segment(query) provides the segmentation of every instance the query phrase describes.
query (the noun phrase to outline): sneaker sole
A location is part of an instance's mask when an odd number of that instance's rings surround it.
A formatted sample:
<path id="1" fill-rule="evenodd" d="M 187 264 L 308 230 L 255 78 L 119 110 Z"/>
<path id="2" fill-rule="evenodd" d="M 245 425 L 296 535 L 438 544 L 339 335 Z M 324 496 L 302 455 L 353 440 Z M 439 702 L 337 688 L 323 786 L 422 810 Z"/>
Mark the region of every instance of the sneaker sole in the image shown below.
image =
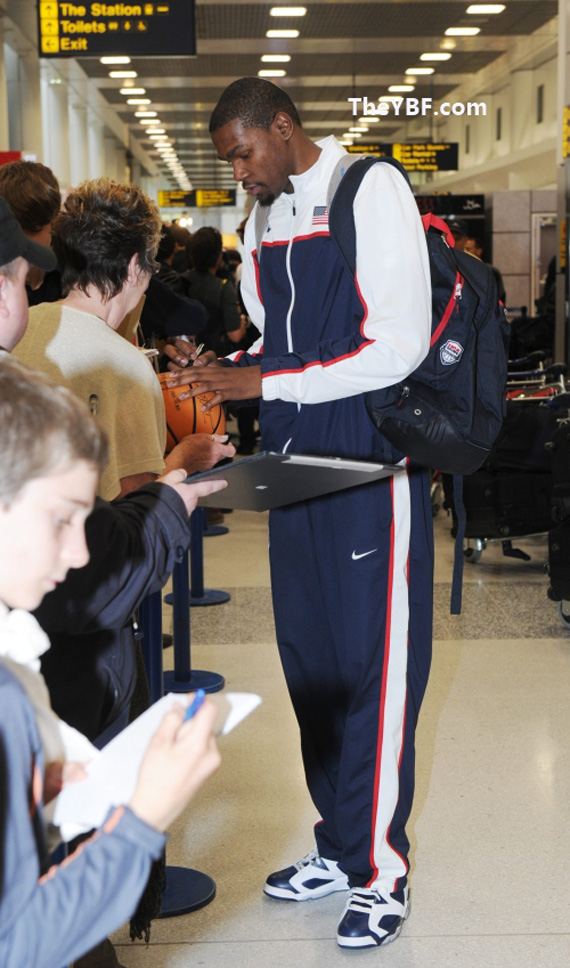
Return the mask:
<path id="1" fill-rule="evenodd" d="M 339 946 L 344 947 L 354 948 L 377 947 L 384 946 L 396 940 L 401 933 L 404 921 L 402 921 L 392 933 L 379 940 L 375 940 L 371 935 L 359 938 L 355 937 L 351 938 L 337 935 L 337 942 Z"/>
<path id="2" fill-rule="evenodd" d="M 298 893 L 296 894 L 289 890 L 268 885 L 264 885 L 263 892 L 268 896 L 278 899 L 298 902 L 316 900 L 336 892 L 349 890 L 348 883 L 342 886 L 326 885 L 304 894 Z"/>

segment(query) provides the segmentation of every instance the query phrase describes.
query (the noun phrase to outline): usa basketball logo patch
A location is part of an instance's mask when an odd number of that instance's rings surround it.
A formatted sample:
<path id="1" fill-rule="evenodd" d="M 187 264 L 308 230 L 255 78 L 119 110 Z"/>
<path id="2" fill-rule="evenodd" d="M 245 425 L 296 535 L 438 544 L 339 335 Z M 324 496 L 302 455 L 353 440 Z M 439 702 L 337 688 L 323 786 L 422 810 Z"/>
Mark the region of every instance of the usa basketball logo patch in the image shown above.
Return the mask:
<path id="1" fill-rule="evenodd" d="M 463 353 L 464 349 L 462 345 L 456 341 L 452 340 L 448 340 L 440 349 L 440 358 L 443 365 L 451 365 L 457 363 L 460 359 Z"/>

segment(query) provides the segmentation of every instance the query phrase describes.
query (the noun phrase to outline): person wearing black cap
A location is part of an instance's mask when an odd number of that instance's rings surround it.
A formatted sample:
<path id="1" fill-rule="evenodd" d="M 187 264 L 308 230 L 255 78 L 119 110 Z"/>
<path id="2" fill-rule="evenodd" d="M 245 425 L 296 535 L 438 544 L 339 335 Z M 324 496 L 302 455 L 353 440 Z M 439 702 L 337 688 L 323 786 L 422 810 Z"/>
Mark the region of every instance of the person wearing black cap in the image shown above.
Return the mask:
<path id="1" fill-rule="evenodd" d="M 18 343 L 26 329 L 28 318 L 28 302 L 25 289 L 25 280 L 31 265 L 46 272 L 56 269 L 56 257 L 50 249 L 26 237 L 5 199 L 0 196 L 0 347 L 9 353 Z"/>
<path id="2" fill-rule="evenodd" d="M 469 231 L 468 226 L 465 220 L 456 218 L 452 216 L 447 220 L 455 241 L 455 247 L 461 251 L 465 251 L 469 235 Z"/>

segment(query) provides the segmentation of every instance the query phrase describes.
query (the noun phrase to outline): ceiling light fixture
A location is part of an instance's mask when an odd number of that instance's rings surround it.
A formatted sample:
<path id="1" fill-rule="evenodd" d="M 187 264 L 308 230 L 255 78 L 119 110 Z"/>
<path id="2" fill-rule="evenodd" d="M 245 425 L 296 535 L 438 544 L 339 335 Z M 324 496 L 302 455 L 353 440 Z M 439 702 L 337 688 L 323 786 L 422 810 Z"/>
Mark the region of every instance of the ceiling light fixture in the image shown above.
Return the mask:
<path id="1" fill-rule="evenodd" d="M 286 63 L 290 62 L 291 58 L 290 54 L 265 54 L 261 56 L 261 61 L 265 63 Z"/>
<path id="2" fill-rule="evenodd" d="M 157 117 L 157 111 L 135 111 L 135 117 L 140 118 L 148 118 Z"/>
<path id="3" fill-rule="evenodd" d="M 156 135 L 161 134 L 161 135 L 166 133 L 166 130 L 163 128 L 157 128 L 151 127 L 146 129 L 146 133 L 150 134 L 154 134 Z"/>
<path id="4" fill-rule="evenodd" d="M 142 95 L 146 94 L 146 89 L 141 87 L 141 88 L 136 87 L 124 87 L 120 89 L 119 93 L 126 96 L 133 95 Z"/>
<path id="5" fill-rule="evenodd" d="M 410 84 L 403 84 L 401 85 L 391 85 L 388 87 L 388 91 L 394 93 L 409 93 L 415 91 L 415 86 Z"/>
<path id="6" fill-rule="evenodd" d="M 473 36 L 477 35 L 480 31 L 481 27 L 450 27 L 445 30 L 445 35 L 450 37 L 457 36 Z"/>
<path id="7" fill-rule="evenodd" d="M 270 8 L 270 15 L 275 17 L 284 16 L 296 17 L 305 16 L 307 12 L 307 8 L 303 6 L 279 6 Z"/>
<path id="8" fill-rule="evenodd" d="M 371 117 L 365 116 L 367 117 L 362 117 L 358 119 L 358 123 L 363 123 L 367 125 L 371 123 L 379 123 L 379 118 L 377 117 Z"/>
<path id="9" fill-rule="evenodd" d="M 286 71 L 284 70 L 266 69 L 268 70 L 262 70 L 258 71 L 258 76 L 263 77 L 282 77 L 286 76 Z"/>
<path id="10" fill-rule="evenodd" d="M 494 4 L 472 4 L 467 8 L 466 13 L 472 15 L 485 14 L 494 15 L 503 12 L 506 8 L 505 4 Z"/>
<path id="11" fill-rule="evenodd" d="M 146 98 L 128 98 L 126 102 L 129 105 L 137 105 L 150 104 L 152 99 Z"/>
<path id="12" fill-rule="evenodd" d="M 358 126 L 354 126 L 356 127 L 351 127 L 347 130 L 352 134 L 359 132 L 364 132 L 368 131 L 368 127 Z"/>
<path id="13" fill-rule="evenodd" d="M 122 78 L 135 78 L 138 76 L 136 71 L 132 70 L 126 70 L 124 71 L 110 71 L 108 76 L 115 79 Z"/>
<path id="14" fill-rule="evenodd" d="M 425 67 L 421 68 L 411 68 L 406 70 L 405 73 L 407 75 L 429 75 L 434 73 L 435 69 L 431 67 L 428 68 Z"/>
<path id="15" fill-rule="evenodd" d="M 420 61 L 445 61 L 450 59 L 452 55 L 450 53 L 438 52 L 433 52 L 431 53 L 425 53 L 420 55 Z"/>
<path id="16" fill-rule="evenodd" d="M 104 56 L 100 58 L 100 63 L 106 65 L 127 64 L 131 64 L 131 58 L 128 56 L 116 56 Z"/>
<path id="17" fill-rule="evenodd" d="M 280 39 L 280 38 L 287 39 L 293 39 L 298 38 L 300 33 L 299 30 L 293 29 L 275 29 L 271 30 L 267 30 L 265 35 L 267 38 Z"/>

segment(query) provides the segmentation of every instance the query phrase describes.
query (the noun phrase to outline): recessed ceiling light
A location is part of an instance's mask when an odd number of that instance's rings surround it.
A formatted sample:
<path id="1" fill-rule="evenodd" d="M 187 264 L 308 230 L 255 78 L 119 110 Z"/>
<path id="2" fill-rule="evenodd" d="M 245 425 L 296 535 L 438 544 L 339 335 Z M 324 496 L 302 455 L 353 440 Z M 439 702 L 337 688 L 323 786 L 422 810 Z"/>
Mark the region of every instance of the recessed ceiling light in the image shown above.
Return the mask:
<path id="1" fill-rule="evenodd" d="M 290 39 L 299 38 L 299 30 L 293 29 L 274 29 L 272 30 L 267 30 L 265 35 L 267 38 L 280 39 L 278 38 Z"/>
<path id="2" fill-rule="evenodd" d="M 131 63 L 131 58 L 128 56 L 104 56 L 100 58 L 100 63 L 105 65 L 122 64 L 127 64 Z"/>
<path id="3" fill-rule="evenodd" d="M 286 63 L 290 62 L 291 58 L 290 54 L 266 54 L 261 56 L 261 61 L 265 63 Z"/>
<path id="4" fill-rule="evenodd" d="M 490 14 L 492 15 L 501 13 L 506 9 L 505 4 L 472 4 L 467 8 L 466 13 L 475 15 L 480 14 Z"/>
<path id="5" fill-rule="evenodd" d="M 434 52 L 432 53 L 425 53 L 420 55 L 420 61 L 445 61 L 450 59 L 452 55 L 450 53 L 438 52 Z"/>
<path id="6" fill-rule="evenodd" d="M 409 93 L 414 91 L 415 89 L 414 85 L 407 84 L 403 85 L 390 85 L 387 91 L 394 93 Z"/>
<path id="7" fill-rule="evenodd" d="M 371 117 L 367 116 L 358 119 L 359 124 L 361 122 L 367 125 L 371 123 L 379 123 L 379 118 L 377 117 Z"/>
<path id="8" fill-rule="evenodd" d="M 152 99 L 146 98 L 128 98 L 126 103 L 130 105 L 137 105 L 150 104 Z"/>
<path id="9" fill-rule="evenodd" d="M 286 70 L 277 70 L 269 69 L 267 70 L 262 70 L 258 71 L 258 76 L 263 77 L 282 77 L 286 76 Z"/>
<path id="10" fill-rule="evenodd" d="M 166 133 L 164 128 L 155 128 L 151 127 L 146 129 L 146 133 L 150 134 L 154 134 L 156 135 L 161 134 L 161 135 Z"/>
<path id="11" fill-rule="evenodd" d="M 141 87 L 142 88 L 134 87 L 124 87 L 120 89 L 119 93 L 126 96 L 133 95 L 143 95 L 146 93 L 146 89 Z"/>
<path id="12" fill-rule="evenodd" d="M 473 36 L 477 35 L 480 31 L 481 27 L 450 27 L 445 30 L 445 35 L 453 37 L 454 36 Z"/>
<path id="13" fill-rule="evenodd" d="M 434 73 L 435 69 L 433 68 L 410 68 L 405 71 L 405 75 L 428 75 Z"/>
<path id="14" fill-rule="evenodd" d="M 356 127 L 351 127 L 347 130 L 352 134 L 359 132 L 364 132 L 368 130 L 368 128 L 367 127 L 359 126 L 358 127 L 354 126 Z"/>
<path id="15" fill-rule="evenodd" d="M 287 16 L 296 17 L 305 16 L 307 12 L 307 8 L 303 6 L 279 6 L 270 8 L 270 16 L 278 17 L 281 16 Z"/>
<path id="16" fill-rule="evenodd" d="M 155 111 L 139 111 L 135 112 L 135 117 L 140 118 L 146 118 L 157 117 L 157 112 Z"/>
<path id="17" fill-rule="evenodd" d="M 150 118 L 152 119 L 140 118 L 138 123 L 142 125 L 153 126 L 162 124 L 161 120 Z"/>
<path id="18" fill-rule="evenodd" d="M 122 71 L 109 71 L 109 78 L 134 78 L 138 76 L 136 71 L 132 70 L 126 70 Z"/>

